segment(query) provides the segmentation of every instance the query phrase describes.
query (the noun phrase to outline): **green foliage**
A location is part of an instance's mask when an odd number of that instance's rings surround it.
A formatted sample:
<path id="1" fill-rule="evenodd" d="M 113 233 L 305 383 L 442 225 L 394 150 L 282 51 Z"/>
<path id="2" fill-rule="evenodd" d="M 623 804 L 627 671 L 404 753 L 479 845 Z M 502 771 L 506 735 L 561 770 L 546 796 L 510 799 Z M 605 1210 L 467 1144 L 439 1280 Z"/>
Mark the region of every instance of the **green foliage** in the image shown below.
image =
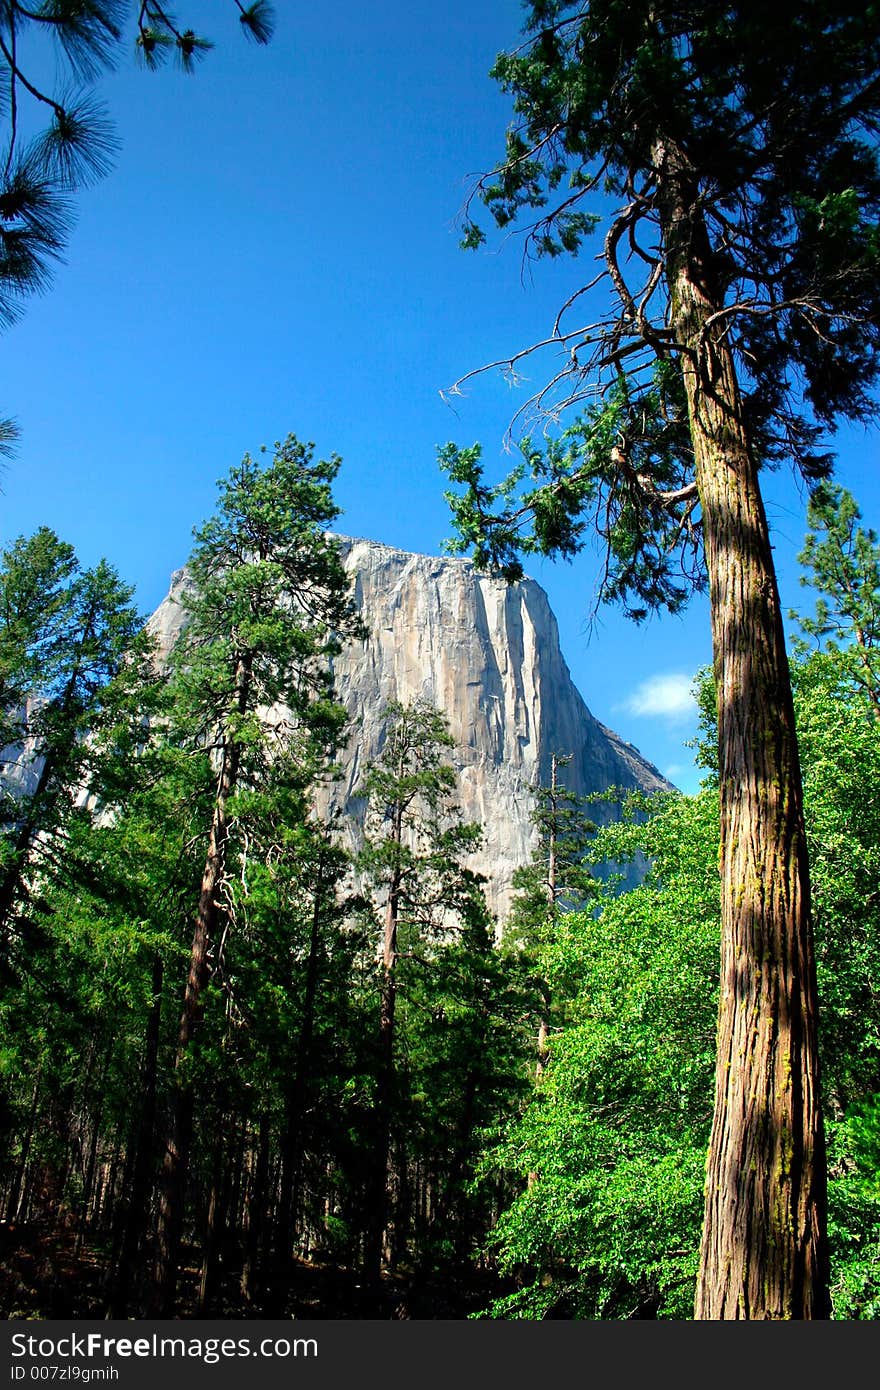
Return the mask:
<path id="1" fill-rule="evenodd" d="M 550 784 L 534 789 L 535 802 L 530 819 L 538 831 L 539 841 L 529 863 L 514 871 L 513 884 L 516 894 L 504 931 L 506 944 L 527 940 L 540 941 L 552 933 L 559 913 L 582 907 L 595 895 L 596 883 L 589 866 L 592 862 L 592 844 L 597 827 L 586 815 L 587 798 L 581 797 L 565 786 L 559 774 L 571 760 L 571 755 L 561 756 L 553 754 Z"/>
<path id="2" fill-rule="evenodd" d="M 639 850 L 650 859 L 651 871 L 642 886 L 619 896 L 603 887 L 597 913 L 564 915 L 543 961 L 564 1018 L 530 1106 L 486 1161 L 487 1172 L 503 1171 L 528 1182 L 496 1228 L 495 1240 L 504 1269 L 517 1277 L 521 1288 L 491 1310 L 496 1317 L 690 1317 L 702 1215 L 704 1163 L 712 1108 L 719 916 L 717 800 L 711 780 L 697 797 L 661 797 L 631 805 L 629 821 L 600 830 L 594 852 L 621 863 Z M 829 1158 L 829 1191 L 834 1313 L 839 1318 L 876 1318 L 880 1295 L 880 1192 L 877 1187 L 877 1097 L 880 1092 L 880 900 L 880 737 L 869 698 L 833 650 L 799 658 L 793 669 L 811 863 L 820 1005 L 820 1044 Z M 714 729 L 714 691 L 708 673 L 700 684 L 706 748 L 711 761 Z"/>
<path id="3" fill-rule="evenodd" d="M 808 510 L 809 531 L 799 561 L 807 569 L 800 582 L 819 591 L 813 617 L 798 617 L 799 627 L 839 664 L 843 675 L 867 694 L 876 716 L 880 718 L 880 547 L 875 531 L 861 528 L 861 512 L 851 495 L 842 488 L 825 483 L 814 491 Z"/>
<path id="4" fill-rule="evenodd" d="M 695 737 L 685 745 L 695 750 L 695 765 L 707 772 L 703 785 L 718 786 L 718 738 L 716 688 L 712 667 L 706 666 L 696 672 L 692 686 L 692 691 L 697 705 L 698 731 Z"/>
<path id="5" fill-rule="evenodd" d="M 48 772 L 34 797 L 7 801 L 3 868 L 13 869 L 26 812 L 28 859 L 0 978 L 0 1119 L 4 1134 L 4 1210 L 49 1221 L 73 1219 L 114 1266 L 123 1238 L 129 1255 L 118 1306 L 143 1311 L 153 1193 L 173 1111 L 193 1098 L 183 1238 L 200 1243 L 211 1186 L 236 1165 L 242 1203 L 219 1261 L 235 1260 L 239 1237 L 259 1265 L 305 1247 L 353 1264 L 368 1221 L 381 1071 L 375 915 L 352 890 L 336 824 L 320 825 L 312 809 L 315 783 L 329 776 L 342 725 L 327 670 L 343 636 L 359 634 L 336 542 L 327 530 L 337 515 L 331 492 L 339 460 L 315 461 L 311 448 L 290 437 L 264 467 L 247 458 L 224 480 L 216 515 L 199 530 L 181 601 L 186 612 L 176 647 L 157 678 L 148 641 L 124 589 L 105 565 L 81 574 L 71 551 L 47 531 L 11 547 L 0 567 L 0 652 L 5 728 L 32 737 Z M 454 1280 L 467 1278 L 498 1198 L 472 1178 L 482 1130 L 500 1131 L 527 1084 L 527 1022 L 534 1014 L 534 994 L 516 964 L 496 950 L 479 878 L 465 863 L 481 833 L 457 814 L 448 730 L 435 710 L 392 708 L 383 749 L 363 785 L 373 807 L 361 870 L 372 882 L 373 909 L 380 914 L 393 880 L 400 912 L 394 973 L 399 991 L 388 1148 L 398 1176 L 392 1227 L 398 1257 Z M 180 989 L 195 954 L 190 946 L 209 842 L 223 850 L 193 1028 L 186 1046 L 180 1043 Z M 259 1199 L 256 1172 L 265 1158 L 267 1189 Z M 249 1223 L 263 1221 L 263 1234 L 254 1246 Z"/>
<path id="6" fill-rule="evenodd" d="M 297 1168 L 306 1189 L 320 1191 L 329 1171 L 343 1178 L 350 1165 L 350 1131 L 357 1126 L 357 1078 L 364 1068 L 361 1041 L 374 1022 L 362 990 L 355 988 L 358 958 L 366 946 L 361 933 L 351 929 L 349 903 L 342 887 L 349 861 L 328 830 L 314 822 L 301 781 L 275 767 L 258 793 L 237 797 L 234 804 L 233 867 L 224 896 L 231 926 L 214 953 L 211 988 L 194 1066 L 207 1094 L 221 1093 L 231 1109 L 245 1121 L 269 1115 L 281 1134 L 287 1109 L 295 1105 Z M 203 1142 L 208 1148 L 213 1140 L 209 1115 L 202 1124 Z"/>
<path id="7" fill-rule="evenodd" d="M 480 878 L 464 862 L 480 842 L 480 826 L 463 823 L 455 798 L 456 772 L 446 759 L 453 744 L 443 715 L 425 702 L 389 705 L 384 743 L 361 784 L 368 801 L 365 847 L 357 859 L 374 915 L 374 943 L 380 919 L 384 922 L 384 950 L 379 972 L 382 1023 L 377 1068 L 377 1108 L 383 1117 L 398 1179 L 388 1213 L 398 1254 L 411 1240 L 428 1268 L 457 1266 L 475 1254 L 491 1211 L 491 1195 L 471 1187 L 481 1128 L 498 1126 L 514 1105 L 525 1081 L 522 1019 L 535 1007 L 518 971 L 509 972 L 495 948 Z M 402 1194 L 414 1168 L 431 1197 L 430 1209 L 410 1212 Z"/>
<path id="8" fill-rule="evenodd" d="M 147 1014 L 151 1006 L 150 965 L 157 949 L 168 955 L 178 948 L 179 907 L 166 868 L 170 858 L 180 877 L 180 843 L 169 849 L 170 825 L 189 828 L 188 792 L 178 800 L 179 778 L 168 759 L 159 765 L 146 733 L 146 721 L 160 708 L 161 690 L 152 667 L 151 643 L 130 600 L 131 592 L 105 563 L 81 572 L 71 550 L 44 528 L 28 541 L 18 540 L 4 558 L 0 578 L 4 683 L 7 729 L 17 740 L 4 769 L 0 882 L 3 950 L 0 954 L 0 1089 L 8 1096 L 17 1142 L 3 1157 L 14 1176 L 19 1163 L 44 1164 L 50 1189 L 64 1168 L 72 1115 L 100 1114 L 108 1133 L 129 1128 Z M 70 1172 L 68 1199 L 78 1202 L 86 1167 Z M 30 1119 L 35 1105 L 45 1118 L 36 1128 Z"/>
<path id="9" fill-rule="evenodd" d="M 53 874 L 58 842 L 86 795 L 100 796 L 102 742 L 112 731 L 137 737 L 151 675 L 149 665 L 151 642 L 131 601 L 132 592 L 104 560 L 88 571 L 79 571 L 72 551 L 45 528 L 28 541 L 19 539 L 5 556 L 0 572 L 0 653 L 5 691 L 3 739 L 12 741 L 7 768 L 9 789 L 0 808 L 0 929 L 8 934 L 14 905 L 27 896 L 34 874 Z"/>
<path id="10" fill-rule="evenodd" d="M 339 513 L 331 494 L 341 459 L 315 460 L 313 447 L 290 436 L 277 446 L 272 462 L 264 467 L 247 455 L 222 483 L 217 513 L 195 533 L 196 544 L 187 567 L 187 583 L 180 600 L 187 612 L 187 623 L 172 655 L 175 703 L 174 736 L 188 743 L 212 742 L 220 737 L 236 744 L 254 764 L 253 776 L 271 756 L 297 744 L 305 761 L 310 738 L 326 751 L 334 748 L 341 724 L 341 712 L 333 703 L 329 665 L 343 635 L 359 633 L 349 597 L 350 584 L 342 565 L 337 542 L 326 530 Z M 290 717 L 268 722 L 264 711 L 281 701 Z M 241 685 L 246 667 L 246 693 Z"/>
<path id="11" fill-rule="evenodd" d="M 815 0 L 772 7 L 686 0 L 529 1 L 523 44 L 498 57 L 492 74 L 512 99 L 513 119 L 499 164 L 479 181 L 465 210 L 463 245 L 476 248 L 486 239 L 474 206 L 481 200 L 499 228 L 523 232 L 527 256 L 579 254 L 601 229 L 600 273 L 572 290 L 547 338 L 509 358 L 510 377 L 530 353 L 553 351 L 552 370 L 517 416 L 536 416 L 551 430 L 566 412 L 575 422 L 538 451 L 524 441 L 527 463 L 498 488 L 484 484 L 476 450 L 443 449 L 440 460 L 460 489 L 451 499 L 459 546 L 507 577 L 519 577 L 521 557 L 536 553 L 569 557 L 596 531 L 607 557 L 600 596 L 621 602 L 637 620 L 653 608 L 678 609 L 704 578 L 680 369 L 688 344 L 677 341 L 670 208 L 681 193 L 693 223 L 687 252 L 692 278 L 700 282 L 733 354 L 751 446 L 761 463 L 793 462 L 811 485 L 829 472 L 832 458 L 823 435 L 837 418 L 870 419 L 880 351 L 880 172 L 875 135 L 880 108 L 875 76 L 880 54 L 880 23 L 876 7 Z"/>
<path id="12" fill-rule="evenodd" d="M 835 1317 L 875 1321 L 880 1315 L 880 1280 L 877 1275 L 880 1264 L 880 1197 L 876 1176 L 880 1168 L 880 1147 L 878 1143 L 878 1117 L 880 1113 L 880 1096 L 875 1095 L 850 1107 L 844 1119 L 829 1126 L 834 1165 L 830 1177 L 830 1234 L 837 1258 L 833 1272 L 833 1292 Z"/>
<path id="13" fill-rule="evenodd" d="M 697 798 L 656 799 L 644 825 L 635 820 L 601 831 L 595 849 L 620 863 L 640 848 L 653 865 L 643 886 L 618 898 L 603 890 L 598 914 L 566 916 L 544 960 L 565 1020 L 521 1122 L 487 1158 L 488 1171 L 516 1173 L 528 1183 L 498 1224 L 496 1238 L 503 1268 L 516 1275 L 521 1288 L 493 1307 L 494 1316 L 688 1317 L 702 1214 L 703 1161 L 711 1117 L 718 931 L 715 691 L 708 670 L 696 681 L 702 728 L 696 747 L 711 777 Z M 880 737 L 863 650 L 870 661 L 876 577 L 876 541 L 858 527 L 858 508 L 840 490 L 822 489 L 810 516 L 814 528 L 802 558 L 823 598 L 816 619 L 800 620 L 822 648 L 810 655 L 803 643 L 792 667 L 811 862 L 820 1004 L 820 1042 L 828 1149 L 832 1288 L 836 1318 L 876 1318 L 880 1293 L 880 1193 L 877 1188 L 877 1100 L 880 1077 L 880 914 L 876 886 L 880 879 Z"/>
<path id="14" fill-rule="evenodd" d="M 598 912 L 563 914 L 544 960 L 554 995 L 564 1003 L 565 1025 L 557 1031 L 533 1101 L 487 1161 L 528 1180 L 523 1191 L 499 1222 L 494 1237 L 504 1270 L 517 1276 L 521 1289 L 493 1307 L 493 1316 L 598 1318 L 690 1315 L 701 1217 L 705 1151 L 711 1115 L 717 985 L 718 898 L 716 805 L 710 793 L 693 798 L 659 796 L 646 823 L 631 820 L 599 831 L 593 857 L 625 862 L 639 849 L 651 857 L 652 870 L 641 887 L 620 896 L 603 885 Z M 631 809 L 643 816 L 645 803 Z"/>
<path id="15" fill-rule="evenodd" d="M 504 929 L 504 946 L 509 958 L 516 956 L 516 969 L 534 994 L 538 1071 L 546 1064 L 552 1033 L 556 1026 L 556 1005 L 544 961 L 558 939 L 561 915 L 583 907 L 596 897 L 597 885 L 590 868 L 596 825 L 585 816 L 587 800 L 566 788 L 560 775 L 572 756 L 551 755 L 550 783 L 534 789 L 535 803 L 530 817 L 540 836 L 529 863 L 515 870 L 512 882 L 515 893 Z"/>
<path id="16" fill-rule="evenodd" d="M 331 494 L 340 459 L 315 460 L 313 447 L 289 435 L 265 466 L 246 455 L 221 483 L 217 511 L 197 532 L 181 599 L 187 619 L 170 657 L 169 708 L 164 730 L 169 749 L 190 751 L 204 764 L 214 784 L 200 832 L 203 860 L 219 877 L 209 905 L 215 919 L 208 934 L 210 989 L 198 1009 L 199 1050 L 186 1064 L 198 1079 L 226 1077 L 226 1094 L 237 1094 L 245 1076 L 266 1074 L 271 1061 L 256 1018 L 263 1007 L 268 1021 L 278 1016 L 267 995 L 278 985 L 272 963 L 279 932 L 302 933 L 309 910 L 297 893 L 313 898 L 314 831 L 297 830 L 307 821 L 310 790 L 335 753 L 345 714 L 332 700 L 331 658 L 339 651 L 341 635 L 360 633 L 336 539 L 326 529 L 339 513 Z M 292 990 L 288 948 L 280 950 L 282 977 Z M 189 910 L 206 910 L 197 890 Z M 339 876 L 339 866 L 327 875 L 328 892 Z"/>
<path id="17" fill-rule="evenodd" d="M 26 704 L 53 678 L 51 673 L 59 657 L 60 629 L 68 599 L 68 582 L 77 567 L 74 552 L 48 528 L 42 527 L 30 538 L 19 537 L 0 557 L 0 696 L 0 746 L 20 743 L 26 734 Z"/>
<path id="18" fill-rule="evenodd" d="M 385 739 L 379 754 L 364 776 L 360 789 L 368 802 L 366 843 L 358 859 L 358 868 L 369 879 L 377 903 L 393 890 L 397 899 L 402 933 L 413 932 L 412 949 L 422 933 L 440 934 L 456 915 L 467 915 L 473 901 L 481 896 L 480 879 L 463 865 L 461 860 L 478 846 L 483 831 L 476 825 L 462 822 L 455 803 L 456 772 L 446 759 L 453 742 L 442 714 L 424 701 L 407 707 L 395 702 L 387 707 Z"/>
<path id="19" fill-rule="evenodd" d="M 589 4 L 531 5 L 528 26 L 534 38 L 513 54 L 500 55 L 493 75 L 513 96 L 518 125 L 498 178 L 481 189 L 484 201 L 505 224 L 523 209 L 545 209 L 540 234 L 591 196 L 600 176 L 613 193 L 632 197 L 633 178 L 650 167 L 655 140 L 668 139 L 686 149 L 713 235 L 713 268 L 731 302 L 767 306 L 766 314 L 730 314 L 731 329 L 753 388 L 753 407 L 764 421 L 781 406 L 790 381 L 771 382 L 774 369 L 786 361 L 802 374 L 819 415 L 864 410 L 862 388 L 873 376 L 878 275 L 877 209 L 880 190 L 875 148 L 864 139 L 877 115 L 875 72 L 880 34 L 876 12 L 861 5 L 830 6 L 823 0 L 765 8 L 678 0 L 622 5 L 614 0 L 594 0 Z M 646 232 L 656 213 L 655 194 L 647 189 L 638 195 Z M 550 200 L 564 174 L 569 187 L 559 209 Z M 823 342 L 814 330 L 821 316 L 830 330 Z M 853 349 L 860 339 L 868 349 L 868 360 Z"/>
<path id="20" fill-rule="evenodd" d="M 680 377 L 666 362 L 656 364 L 652 384 L 639 389 L 621 373 L 601 404 L 589 408 L 555 439 L 546 439 L 540 448 L 528 437 L 519 444 L 524 461 L 497 487 L 484 484 L 479 445 L 462 450 L 450 442 L 439 451 L 439 465 L 462 490 L 445 493 L 455 521 L 456 539 L 447 546 L 455 553 L 472 552 L 477 565 L 512 581 L 522 576 L 521 555 L 572 557 L 598 536 L 607 554 L 597 600 L 620 603 L 629 617 L 639 622 L 655 609 L 681 610 L 693 589 L 705 586 L 699 535 L 691 523 L 696 498 L 689 481 L 692 458 Z"/>
<path id="21" fill-rule="evenodd" d="M 851 681 L 847 648 L 812 655 L 794 667 L 814 897 L 819 988 L 823 1011 L 820 1038 L 828 1129 L 830 1230 L 833 1256 L 832 1292 L 836 1317 L 872 1318 L 880 1312 L 880 1193 L 877 1189 L 876 1110 L 880 1084 L 880 909 L 877 888 L 880 877 L 880 741 L 876 712 L 862 684 Z"/>
<path id="22" fill-rule="evenodd" d="M 528 1088 L 527 1056 L 532 1040 L 524 1025 L 537 1011 L 536 991 L 515 957 L 495 947 L 487 914 L 476 899 L 458 931 L 423 952 L 418 968 L 406 970 L 400 1013 L 401 1108 L 397 1120 L 411 1163 L 423 1172 L 434 1193 L 430 1211 L 415 1215 L 412 1234 L 413 1253 L 422 1267 L 462 1273 L 477 1257 L 495 1211 L 496 1196 L 490 1185 L 473 1181 L 485 1134 L 502 1132 L 512 1120 Z"/>

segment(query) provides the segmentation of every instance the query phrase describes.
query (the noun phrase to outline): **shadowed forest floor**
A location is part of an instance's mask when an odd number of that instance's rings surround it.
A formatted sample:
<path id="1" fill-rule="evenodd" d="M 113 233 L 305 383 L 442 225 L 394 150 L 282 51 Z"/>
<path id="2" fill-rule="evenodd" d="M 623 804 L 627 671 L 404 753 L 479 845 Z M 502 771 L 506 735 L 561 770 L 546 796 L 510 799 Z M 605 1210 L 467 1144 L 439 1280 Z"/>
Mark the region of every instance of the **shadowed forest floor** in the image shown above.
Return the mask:
<path id="1" fill-rule="evenodd" d="M 357 1271 L 336 1263 L 297 1260 L 289 1277 L 268 1284 L 259 1301 L 247 1306 L 239 1293 L 240 1269 L 233 1267 L 221 1271 L 211 1307 L 202 1313 L 195 1310 L 201 1271 L 185 1258 L 180 1276 L 180 1317 L 339 1319 L 370 1318 L 388 1320 L 465 1318 L 482 1309 L 503 1291 L 495 1274 L 469 1269 L 447 1277 L 403 1270 L 385 1275 L 380 1291 L 366 1289 Z M 84 1240 L 78 1242 L 75 1222 L 31 1221 L 16 1226 L 0 1222 L 0 1315 L 7 1319 L 104 1319 L 107 1307 L 106 1256 Z"/>

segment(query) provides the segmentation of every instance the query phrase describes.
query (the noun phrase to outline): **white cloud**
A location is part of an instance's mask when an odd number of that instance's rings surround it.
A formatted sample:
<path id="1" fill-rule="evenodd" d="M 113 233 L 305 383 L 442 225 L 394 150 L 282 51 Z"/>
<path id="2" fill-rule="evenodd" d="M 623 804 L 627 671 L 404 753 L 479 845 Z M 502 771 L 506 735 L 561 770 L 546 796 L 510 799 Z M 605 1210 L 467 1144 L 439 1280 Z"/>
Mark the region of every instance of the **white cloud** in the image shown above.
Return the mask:
<path id="1" fill-rule="evenodd" d="M 691 715 L 696 707 L 691 690 L 693 676 L 682 673 L 669 673 L 650 677 L 641 683 L 626 699 L 623 706 L 631 715 L 638 717 L 661 717 L 678 721 Z"/>

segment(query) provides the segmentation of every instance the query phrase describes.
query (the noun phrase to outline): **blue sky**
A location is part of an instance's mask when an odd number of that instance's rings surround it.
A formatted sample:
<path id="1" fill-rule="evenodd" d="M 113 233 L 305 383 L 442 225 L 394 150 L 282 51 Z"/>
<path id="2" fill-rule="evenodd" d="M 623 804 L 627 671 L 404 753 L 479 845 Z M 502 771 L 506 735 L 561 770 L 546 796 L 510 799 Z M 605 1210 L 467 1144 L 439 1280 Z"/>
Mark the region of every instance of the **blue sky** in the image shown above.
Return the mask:
<path id="1" fill-rule="evenodd" d="M 139 606 L 151 611 L 189 552 L 192 527 L 213 511 L 216 482 L 241 455 L 293 432 L 344 459 L 339 481 L 340 531 L 435 554 L 451 531 L 435 449 L 448 440 L 482 443 L 488 472 L 508 469 L 504 432 L 521 398 L 498 377 L 481 377 L 452 410 L 439 393 L 467 371 L 546 335 L 560 303 L 585 276 L 585 264 L 541 264 L 524 277 L 515 241 L 464 254 L 455 220 L 473 174 L 489 166 L 501 150 L 509 103 L 487 75 L 496 52 L 518 41 L 520 9 L 515 0 L 451 0 L 443 7 L 406 6 L 395 0 L 368 7 L 341 0 L 328 12 L 279 0 L 276 38 L 265 50 L 242 42 L 231 2 L 180 0 L 179 16 L 217 41 L 196 75 L 144 73 L 126 56 L 99 88 L 114 118 L 121 149 L 112 175 L 77 198 L 77 226 L 51 288 L 4 337 L 1 413 L 17 416 L 22 442 L 3 479 L 0 544 L 46 523 L 74 545 L 84 564 L 105 555 L 135 587 Z M 697 783 L 683 740 L 694 733 L 686 691 L 693 672 L 711 659 L 707 604 L 697 600 L 683 617 L 655 619 L 637 629 L 611 609 L 587 632 L 597 561 L 588 553 L 571 565 L 535 562 L 529 568 L 551 597 L 571 673 L 594 714 L 629 740 L 687 791 Z M 785 606 L 800 602 L 795 559 L 804 531 L 804 500 L 794 482 L 781 473 L 767 483 Z M 854 429 L 842 437 L 840 478 L 859 498 L 868 524 L 880 525 L 877 435 Z"/>

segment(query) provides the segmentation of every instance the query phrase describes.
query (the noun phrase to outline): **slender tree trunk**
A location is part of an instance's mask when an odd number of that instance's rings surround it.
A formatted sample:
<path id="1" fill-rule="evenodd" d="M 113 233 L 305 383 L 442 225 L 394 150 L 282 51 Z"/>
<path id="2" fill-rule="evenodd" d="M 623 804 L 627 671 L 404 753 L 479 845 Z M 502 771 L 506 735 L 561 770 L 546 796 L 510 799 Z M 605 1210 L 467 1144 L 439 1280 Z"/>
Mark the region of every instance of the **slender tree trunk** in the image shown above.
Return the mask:
<path id="1" fill-rule="evenodd" d="M 69 1180 L 75 1166 L 78 1137 L 73 1128 L 74 1102 L 74 1083 L 67 1083 L 54 1093 L 51 1101 L 49 1126 L 56 1136 L 57 1148 L 60 1158 L 57 1166 L 51 1161 L 44 1165 L 45 1176 L 43 1198 L 45 1213 L 58 1216 L 66 1205 L 66 1197 Z"/>
<path id="2" fill-rule="evenodd" d="M 248 1140 L 248 1128 L 246 1120 L 233 1110 L 229 1149 L 230 1157 L 225 1170 L 225 1179 L 222 1191 L 227 1249 L 234 1243 L 238 1245 L 243 1260 L 243 1243 L 238 1240 L 243 1231 L 245 1172 L 245 1157 Z"/>
<path id="3" fill-rule="evenodd" d="M 223 1118 L 222 1113 L 218 1118 L 218 1134 L 215 1138 L 210 1192 L 205 1227 L 201 1273 L 197 1297 L 195 1316 L 202 1319 L 208 1316 L 216 1279 L 219 1236 L 223 1225 L 223 1202 L 222 1197 L 224 1146 L 222 1140 Z"/>
<path id="4" fill-rule="evenodd" d="M 457 1255 L 464 1254 L 463 1219 L 457 1207 L 462 1195 L 461 1185 L 473 1160 L 475 1105 L 481 1073 L 472 1068 L 467 1074 L 463 1090 L 462 1107 L 454 1143 L 443 1182 L 438 1185 L 438 1194 L 432 1215 L 432 1224 L 449 1239 L 450 1235 Z M 485 1039 L 484 1035 L 476 1043 L 476 1055 L 482 1056 Z M 531 1187 L 537 1179 L 538 1173 L 529 1173 L 528 1180 Z"/>
<path id="5" fill-rule="evenodd" d="M 7 1201 L 6 1218 L 8 1222 L 13 1223 L 20 1219 L 21 1200 L 38 1113 L 38 1105 L 42 1076 L 43 1065 L 42 1060 L 38 1067 L 28 1115 L 28 1126 L 22 1144 L 22 1150 L 14 1175 Z"/>
<path id="6" fill-rule="evenodd" d="M 412 1225 L 412 1215 L 413 1199 L 411 1177 L 405 1140 L 401 1134 L 396 1144 L 389 1151 L 389 1187 L 391 1198 L 389 1205 L 393 1215 L 388 1242 L 390 1267 L 395 1270 L 405 1258 Z"/>
<path id="7" fill-rule="evenodd" d="M 309 1070 L 314 1034 L 320 963 L 320 941 L 325 889 L 320 858 L 316 876 L 304 991 L 302 1020 L 297 1039 L 292 1078 L 285 1105 L 285 1126 L 282 1140 L 281 1173 L 278 1220 L 278 1251 L 283 1269 L 289 1272 L 292 1253 L 294 1228 L 303 1155 L 303 1125 L 308 1087 Z"/>
<path id="8" fill-rule="evenodd" d="M 152 1314 L 157 1317 L 170 1317 L 174 1306 L 177 1257 L 182 1228 L 195 1103 L 192 1080 L 185 1074 L 190 1047 L 203 1014 L 203 992 L 209 976 L 209 950 L 215 938 L 221 909 L 217 896 L 224 876 L 229 829 L 227 805 L 236 787 L 241 750 L 238 741 L 226 738 L 221 751 L 221 763 L 207 855 L 203 873 L 175 1059 L 176 1082 L 171 1123 L 163 1160 L 162 1189 L 157 1230 L 157 1243 Z M 235 709 L 240 716 L 247 711 L 250 682 L 250 663 L 245 656 L 237 661 Z"/>
<path id="9" fill-rule="evenodd" d="M 369 1205 L 365 1257 L 365 1273 L 368 1280 L 377 1286 L 380 1279 L 384 1248 L 384 1236 L 389 1214 L 389 1169 L 394 1081 L 394 1041 L 395 1033 L 397 940 L 400 900 L 400 873 L 395 872 L 389 891 L 386 908 L 384 929 L 380 1005 L 379 1057 L 376 1098 L 376 1139 L 372 1165 L 372 1179 L 368 1196 Z M 396 837 L 399 844 L 401 831 L 398 818 Z"/>
<path id="10" fill-rule="evenodd" d="M 153 1145 L 155 1124 L 163 978 L 163 960 L 157 950 L 153 958 L 151 982 L 152 1001 L 147 1021 L 141 1077 L 141 1100 L 134 1154 L 129 1177 L 129 1197 L 124 1217 L 124 1224 L 107 1316 L 111 1318 L 123 1318 L 127 1315 L 131 1284 L 146 1231 L 152 1172 Z"/>
<path id="11" fill-rule="evenodd" d="M 282 1274 L 290 1272 L 292 1260 L 296 1209 L 296 1191 L 301 1154 L 301 1083 L 296 1071 L 285 1099 L 284 1125 L 281 1141 L 279 1196 L 276 1226 L 276 1246 L 278 1263 Z"/>
<path id="12" fill-rule="evenodd" d="M 270 1124 L 268 1114 L 262 1114 L 259 1119 L 256 1159 L 247 1201 L 247 1228 L 241 1282 L 241 1292 L 246 1305 L 259 1304 L 263 1282 L 262 1253 L 268 1194 Z"/>
<path id="13" fill-rule="evenodd" d="M 77 1232 L 75 1240 L 74 1253 L 79 1255 L 85 1235 L 86 1227 L 89 1221 L 92 1204 L 98 1147 L 103 1116 L 103 1105 L 100 1101 L 93 1118 L 86 1169 L 84 1177 L 83 1188 Z"/>
<path id="14" fill-rule="evenodd" d="M 83 1243 L 87 1225 L 94 1220 L 96 1206 L 94 1195 L 98 1151 L 101 1135 L 104 1107 L 103 1101 L 106 1078 L 115 1043 L 112 1037 L 106 1047 L 98 1073 L 97 1082 L 93 1082 L 91 1074 L 96 1050 L 93 1046 L 81 1091 L 80 1113 L 85 1117 L 89 1112 L 88 1097 L 89 1091 L 97 1094 L 97 1105 L 92 1115 L 85 1168 L 83 1174 L 83 1185 L 74 1251 L 78 1255 Z"/>
<path id="15" fill-rule="evenodd" d="M 554 752 L 551 759 L 550 811 L 548 837 L 548 864 L 547 887 L 548 923 L 551 933 L 555 931 L 558 891 L 558 780 L 559 758 Z M 542 1008 L 537 1037 L 536 1082 L 540 1078 L 549 1060 L 549 1039 L 552 999 L 549 981 L 541 978 L 540 989 Z M 530 1173 L 530 1186 L 533 1177 Z"/>
<path id="16" fill-rule="evenodd" d="M 721 843 L 722 950 L 715 1111 L 707 1168 L 705 1216 L 695 1315 L 701 1319 L 797 1319 L 829 1317 L 825 1155 L 818 1082 L 817 1003 L 801 782 L 788 664 L 769 534 L 758 477 L 723 319 L 708 322 L 721 306 L 713 281 L 709 244 L 685 161 L 673 144 L 655 150 L 672 305 L 672 328 L 682 355 L 709 579 L 718 717 Z"/>

